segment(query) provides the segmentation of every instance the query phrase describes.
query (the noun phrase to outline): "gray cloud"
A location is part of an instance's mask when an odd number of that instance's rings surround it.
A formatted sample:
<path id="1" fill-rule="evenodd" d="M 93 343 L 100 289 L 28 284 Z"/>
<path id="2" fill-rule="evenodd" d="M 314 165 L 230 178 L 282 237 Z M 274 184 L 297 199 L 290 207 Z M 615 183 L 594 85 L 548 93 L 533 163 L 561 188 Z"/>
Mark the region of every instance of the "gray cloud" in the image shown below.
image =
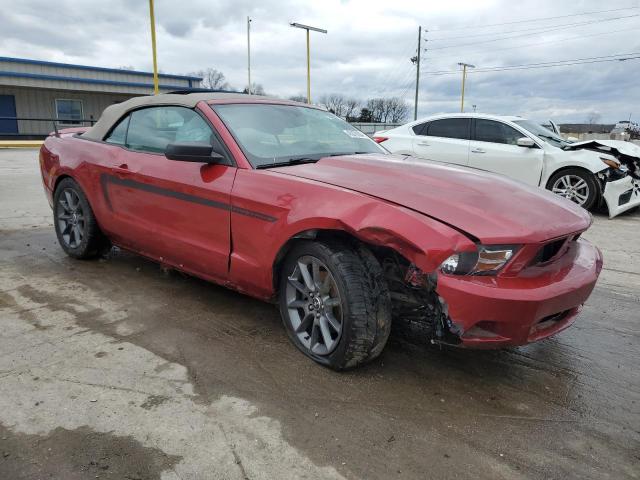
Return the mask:
<path id="1" fill-rule="evenodd" d="M 488 43 L 481 41 L 540 25 L 550 26 L 640 13 L 640 9 L 482 28 L 487 25 L 529 18 L 548 17 L 640 5 L 630 0 L 603 3 L 597 0 L 561 3 L 548 0 L 515 3 L 504 0 L 460 0 L 455 2 L 330 0 L 311 2 L 291 0 L 182 0 L 155 0 L 160 68 L 166 72 L 186 73 L 209 67 L 221 69 L 235 88 L 243 88 L 246 82 L 246 15 L 252 16 L 252 77 L 270 93 L 287 96 L 305 91 L 305 55 L 304 32 L 287 25 L 292 20 L 329 29 L 328 35 L 312 33 L 312 92 L 315 99 L 323 93 L 340 92 L 364 99 L 381 95 L 403 95 L 412 103 L 415 71 L 408 58 L 415 54 L 417 25 L 424 25 L 433 41 L 426 42 L 419 114 L 459 110 L 460 75 L 432 76 L 428 72 L 457 69 L 457 61 L 473 62 L 480 67 L 524 64 L 640 51 L 640 40 L 636 35 L 640 16 Z M 0 1 L 0 55 L 110 66 L 132 65 L 143 70 L 151 69 L 148 10 L 147 1 L 107 0 L 88 5 L 72 0 L 60 0 L 53 5 L 45 0 Z M 640 90 L 636 86 L 640 71 L 640 60 L 508 72 L 470 73 L 466 105 L 477 104 L 480 111 L 523 115 L 542 120 L 551 116 L 560 121 L 583 121 L 589 111 L 598 111 L 607 122 L 627 118 L 633 105 L 640 105 Z M 472 44 L 448 49 L 437 48 L 460 43 Z M 464 38 L 435 41 L 452 35 Z M 493 36 L 471 36 L 487 32 Z"/>

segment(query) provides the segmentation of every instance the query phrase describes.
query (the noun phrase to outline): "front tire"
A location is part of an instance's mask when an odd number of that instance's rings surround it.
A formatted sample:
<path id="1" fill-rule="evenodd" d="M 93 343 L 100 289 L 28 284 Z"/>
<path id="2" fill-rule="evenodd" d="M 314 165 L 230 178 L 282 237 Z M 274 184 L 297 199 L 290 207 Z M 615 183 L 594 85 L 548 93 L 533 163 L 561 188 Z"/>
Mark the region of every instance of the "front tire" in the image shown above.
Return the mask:
<path id="1" fill-rule="evenodd" d="M 92 258 L 98 255 L 104 238 L 99 228 L 93 212 L 85 194 L 77 183 L 72 178 L 64 178 L 58 185 L 54 194 L 54 203 L 53 210 L 55 231 L 60 245 L 67 255 L 79 259 L 85 259 Z"/>
<path id="2" fill-rule="evenodd" d="M 285 329 L 294 345 L 306 355 L 321 364 L 336 370 L 352 368 L 372 360 L 381 353 L 387 341 L 391 327 L 391 299 L 380 264 L 369 250 L 361 246 L 339 241 L 304 241 L 295 245 L 283 263 L 279 287 L 279 305 Z"/>
<path id="3" fill-rule="evenodd" d="M 597 180 L 591 172 L 578 168 L 568 168 L 568 169 L 557 172 L 550 178 L 547 184 L 547 189 L 561 196 L 570 200 L 588 210 L 592 208 L 598 199 L 599 191 Z"/>

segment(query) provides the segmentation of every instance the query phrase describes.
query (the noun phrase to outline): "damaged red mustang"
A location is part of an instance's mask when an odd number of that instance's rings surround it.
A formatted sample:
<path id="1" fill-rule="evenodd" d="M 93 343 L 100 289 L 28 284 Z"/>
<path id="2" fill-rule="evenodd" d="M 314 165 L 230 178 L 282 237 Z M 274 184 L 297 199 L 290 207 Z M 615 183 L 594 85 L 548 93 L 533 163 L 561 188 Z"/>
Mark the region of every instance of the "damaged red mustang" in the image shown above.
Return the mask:
<path id="1" fill-rule="evenodd" d="M 134 99 L 108 107 L 93 128 L 67 129 L 47 137 L 40 154 L 42 178 L 53 213 L 58 240 L 65 252 L 73 258 L 92 258 L 112 244 L 168 266 L 262 299 L 277 301 L 286 331 L 297 348 L 317 362 L 337 370 L 352 367 L 377 357 L 385 346 L 393 321 L 411 328 L 426 341 L 479 348 L 521 345 L 554 335 L 571 324 L 594 287 L 603 262 L 599 250 L 580 236 L 590 226 L 591 216 L 573 202 L 494 174 L 391 155 L 356 129 L 327 111 L 299 103 L 239 94 L 178 92 Z"/>

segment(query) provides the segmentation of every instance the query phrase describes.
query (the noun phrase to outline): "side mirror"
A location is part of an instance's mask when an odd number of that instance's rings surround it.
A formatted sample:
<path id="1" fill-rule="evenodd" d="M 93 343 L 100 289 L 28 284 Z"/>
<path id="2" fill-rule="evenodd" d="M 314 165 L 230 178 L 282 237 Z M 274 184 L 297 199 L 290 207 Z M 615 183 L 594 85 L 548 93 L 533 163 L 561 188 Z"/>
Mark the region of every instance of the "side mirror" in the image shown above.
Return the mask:
<path id="1" fill-rule="evenodd" d="M 529 148 L 533 148 L 536 147 L 536 144 L 531 138 L 527 137 L 522 137 L 517 140 L 517 145 L 521 147 Z"/>
<path id="2" fill-rule="evenodd" d="M 220 163 L 224 160 L 224 156 L 219 153 L 213 151 L 213 147 L 209 144 L 197 142 L 181 142 L 179 143 L 172 143 L 167 145 L 165 151 L 165 157 L 170 160 L 203 163 L 211 164 L 212 163 Z"/>

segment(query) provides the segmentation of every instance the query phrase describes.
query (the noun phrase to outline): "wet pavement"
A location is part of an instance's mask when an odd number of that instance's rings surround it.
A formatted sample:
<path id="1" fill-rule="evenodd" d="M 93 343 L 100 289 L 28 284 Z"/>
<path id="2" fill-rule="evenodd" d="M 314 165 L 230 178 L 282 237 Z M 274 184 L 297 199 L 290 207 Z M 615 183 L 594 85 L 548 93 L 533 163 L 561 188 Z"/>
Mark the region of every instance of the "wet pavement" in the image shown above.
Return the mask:
<path id="1" fill-rule="evenodd" d="M 57 244 L 37 169 L 37 151 L 0 151 L 0 478 L 260 479 L 309 478 L 640 479 L 640 211 L 609 220 L 599 213 L 586 237 L 601 247 L 606 267 L 581 316 L 572 327 L 553 338 L 526 347 L 490 352 L 479 352 L 407 344 L 394 336 L 379 360 L 354 371 L 338 374 L 311 363 L 288 342 L 275 307 L 178 273 L 162 271 L 159 266 L 123 251 L 97 261 L 75 261 L 65 256 Z"/>

